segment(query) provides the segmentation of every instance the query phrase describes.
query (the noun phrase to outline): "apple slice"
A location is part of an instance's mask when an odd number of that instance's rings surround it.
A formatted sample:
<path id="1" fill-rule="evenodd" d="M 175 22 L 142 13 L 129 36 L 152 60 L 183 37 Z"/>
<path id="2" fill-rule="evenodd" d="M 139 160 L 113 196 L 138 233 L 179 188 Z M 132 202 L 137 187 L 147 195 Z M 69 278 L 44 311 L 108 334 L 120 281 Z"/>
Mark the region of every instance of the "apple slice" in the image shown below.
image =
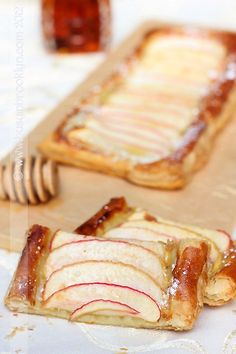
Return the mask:
<path id="1" fill-rule="evenodd" d="M 121 230 L 125 229 L 131 229 L 135 227 L 139 228 L 145 232 L 148 230 L 156 233 L 156 239 L 163 240 L 163 236 L 169 238 L 167 237 L 171 237 L 176 240 L 186 239 L 191 238 L 201 238 L 206 240 L 210 243 L 211 247 L 210 251 L 211 261 L 216 262 L 221 256 L 220 252 L 213 240 L 209 238 L 203 237 L 202 235 L 195 231 L 182 228 L 173 224 L 164 224 L 159 222 L 153 221 L 139 220 L 141 221 L 136 221 L 129 221 L 124 223 L 120 225 Z"/>
<path id="2" fill-rule="evenodd" d="M 194 232 L 206 239 L 208 239 L 212 242 L 214 242 L 220 251 L 223 252 L 227 251 L 231 246 L 232 245 L 232 241 L 231 237 L 228 233 L 223 230 L 212 230 L 203 228 L 196 226 L 181 224 L 183 223 L 174 222 L 158 217 L 157 222 L 167 225 L 171 225 L 191 232 Z"/>
<path id="3" fill-rule="evenodd" d="M 94 239 L 94 236 L 89 236 L 79 235 L 75 233 L 70 233 L 63 231 L 59 230 L 55 232 L 51 241 L 50 247 L 50 251 L 54 250 L 54 249 L 59 247 L 65 244 L 82 240 L 85 240 Z"/>
<path id="4" fill-rule="evenodd" d="M 95 314 L 106 315 L 106 316 L 115 315 L 121 316 L 128 315 L 134 316 L 138 314 L 140 314 L 135 309 L 125 304 L 116 301 L 106 300 L 101 299 L 99 300 L 94 300 L 87 303 L 78 308 L 71 314 L 70 319 L 71 321 L 75 320 L 84 315 L 91 314 L 91 313 Z"/>
<path id="5" fill-rule="evenodd" d="M 147 214 L 147 212 L 146 211 L 142 209 L 137 209 L 139 210 L 135 210 L 134 213 L 133 213 L 128 217 L 128 221 L 134 221 L 141 220 L 145 220 L 145 218 Z"/>
<path id="6" fill-rule="evenodd" d="M 221 239 L 221 243 L 223 240 L 223 236 L 226 244 L 225 245 L 225 251 L 227 251 L 231 248 L 233 247 L 234 243 L 234 242 L 230 233 L 229 234 L 226 230 L 220 229 L 216 229 L 218 230 L 212 230 L 218 233 L 218 236 L 220 232 L 220 234 L 222 238 Z M 205 230 L 208 231 L 210 230 Z M 225 239 L 227 238 L 228 240 Z M 216 235 L 215 236 L 216 238 Z"/>
<path id="7" fill-rule="evenodd" d="M 55 249 L 49 254 L 45 266 L 45 274 L 47 279 L 50 275 L 50 274 L 64 266 L 83 261 L 90 260 L 100 261 L 104 260 L 108 261 L 117 262 L 121 261 L 126 264 L 132 265 L 142 270 L 152 276 L 163 287 L 165 283 L 165 275 L 163 270 L 164 266 L 160 258 L 156 253 L 140 245 L 137 245 L 126 241 L 99 239 L 81 239 L 81 240 L 67 244 L 66 244 Z"/>
<path id="8" fill-rule="evenodd" d="M 155 220 L 159 223 L 175 226 L 189 231 L 197 233 L 205 238 L 207 238 L 213 242 L 215 243 L 219 250 L 223 252 L 227 251 L 232 245 L 232 239 L 231 237 L 226 231 L 222 230 L 212 230 L 199 227 L 190 225 L 186 225 L 181 223 L 175 222 L 162 218 L 158 216 Z M 138 209 L 127 219 L 130 221 L 136 221 L 147 220 L 148 213 L 144 210 L 140 209 Z"/>
<path id="9" fill-rule="evenodd" d="M 135 136 L 138 134 L 132 134 L 132 130 L 126 132 L 121 130 L 111 128 L 111 125 L 108 127 L 100 122 L 96 118 L 96 120 L 92 118 L 86 121 L 86 131 L 81 130 L 78 132 L 80 138 L 84 138 L 88 139 L 89 137 L 94 139 L 96 135 L 102 138 L 102 142 L 107 141 L 107 144 L 111 140 L 111 143 L 115 143 L 123 145 L 130 145 L 136 147 L 140 149 L 149 150 L 161 155 L 170 149 L 168 149 L 160 143 L 160 142 L 157 138 L 156 141 L 151 141 L 150 138 L 142 138 Z M 70 133 L 71 137 L 74 132 Z M 87 131 L 86 136 L 84 133 Z"/>
<path id="10" fill-rule="evenodd" d="M 140 228 L 144 230 L 149 230 L 159 235 L 163 235 L 167 238 L 180 239 L 188 238 L 190 233 L 194 235 L 191 231 L 186 230 L 182 230 L 174 226 L 175 225 L 162 224 L 155 221 L 139 220 L 135 220 L 137 221 L 129 221 L 124 223 L 119 226 L 122 228 L 131 228 L 135 227 L 136 228 Z"/>
<path id="11" fill-rule="evenodd" d="M 150 322 L 157 322 L 161 315 L 160 309 L 158 304 L 150 295 L 131 287 L 114 284 L 111 284 L 95 282 L 90 284 L 76 284 L 60 290 L 50 296 L 43 304 L 44 307 L 48 309 L 58 309 L 72 312 L 91 301 L 98 300 L 102 298 L 103 300 L 118 301 L 132 308 L 135 308 L 138 313 L 140 318 Z"/>
<path id="12" fill-rule="evenodd" d="M 133 239 L 147 241 L 161 241 L 165 243 L 169 241 L 173 241 L 175 238 L 169 235 L 165 234 L 158 233 L 150 228 L 149 229 L 144 227 L 136 226 L 134 225 L 139 223 L 139 221 L 131 221 L 124 224 L 123 224 L 119 227 L 112 229 L 109 230 L 102 236 L 106 238 L 117 239 Z M 131 224 L 132 222 L 132 227 L 131 225 L 126 226 L 127 224 Z"/>
<path id="13" fill-rule="evenodd" d="M 148 214 L 145 210 L 141 209 L 138 209 L 138 208 L 133 212 L 134 213 L 129 216 L 127 221 L 139 221 L 143 220 L 152 221 L 156 221 L 156 218 L 152 215 Z"/>
<path id="14" fill-rule="evenodd" d="M 73 242 L 77 242 L 85 240 L 87 241 L 90 240 L 104 240 L 104 235 L 100 237 L 90 236 L 86 236 L 78 234 L 64 232 L 59 230 L 55 234 L 51 242 L 51 251 L 64 245 Z M 154 242 L 148 241 L 146 238 L 145 240 L 129 239 L 125 238 L 125 240 L 121 238 L 122 239 L 116 238 L 112 238 L 112 240 L 121 241 L 126 241 L 139 246 L 142 246 L 157 254 L 157 255 L 163 259 L 165 258 L 165 243 L 160 241 L 161 242 Z"/>
<path id="15" fill-rule="evenodd" d="M 160 287 L 150 275 L 135 267 L 121 263 L 115 263 L 107 261 L 85 261 L 62 267 L 61 269 L 60 269 L 52 273 L 46 283 L 43 294 L 43 298 L 46 299 L 59 290 L 75 284 L 84 283 L 102 282 L 103 283 L 118 284 L 134 288 L 138 290 L 143 291 L 151 296 L 159 302 L 162 297 L 162 291 Z"/>

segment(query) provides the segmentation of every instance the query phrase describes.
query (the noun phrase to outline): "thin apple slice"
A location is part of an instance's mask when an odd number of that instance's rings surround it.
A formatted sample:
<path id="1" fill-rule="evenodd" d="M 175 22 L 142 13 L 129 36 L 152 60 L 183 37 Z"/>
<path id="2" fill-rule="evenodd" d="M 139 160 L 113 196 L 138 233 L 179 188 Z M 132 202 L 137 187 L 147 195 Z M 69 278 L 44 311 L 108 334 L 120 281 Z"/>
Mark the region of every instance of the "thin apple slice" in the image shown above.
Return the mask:
<path id="1" fill-rule="evenodd" d="M 76 284 L 60 290 L 50 296 L 43 304 L 44 307 L 48 309 L 58 309 L 67 311 L 71 313 L 88 302 L 100 299 L 114 301 L 118 301 L 130 307 L 135 308 L 138 313 L 139 311 L 139 317 L 150 322 L 157 322 L 161 315 L 160 309 L 158 304 L 150 295 L 131 287 L 114 284 L 111 284 L 95 282 L 90 284 Z"/>
<path id="2" fill-rule="evenodd" d="M 71 233 L 59 230 L 55 232 L 51 241 L 50 247 L 50 251 L 54 250 L 54 249 L 59 247 L 65 244 L 82 240 L 94 239 L 94 236 L 89 236 L 79 235 L 75 233 Z"/>
<path id="3" fill-rule="evenodd" d="M 152 220 L 153 221 L 157 219 L 153 216 L 149 214 L 144 210 L 142 209 L 138 209 L 138 208 L 134 211 L 135 212 L 128 217 L 128 221 L 137 221 L 152 219 Z M 150 221 L 151 221 L 151 220 L 148 220 Z"/>
<path id="4" fill-rule="evenodd" d="M 221 234 L 221 236 L 224 236 L 225 240 L 225 251 L 227 252 L 229 249 L 233 247 L 234 243 L 234 242 L 230 233 L 223 229 L 219 229 L 215 230 L 210 230 L 216 232 Z M 208 231 L 209 231 L 209 230 L 205 230 Z M 228 240 L 225 239 L 227 238 Z M 223 240 L 222 238 L 221 241 Z M 223 248 L 223 245 L 222 246 Z"/>
<path id="5" fill-rule="evenodd" d="M 210 240 L 215 243 L 219 250 L 223 252 L 227 251 L 232 245 L 232 239 L 231 237 L 226 231 L 222 230 L 213 230 L 199 227 L 191 225 L 175 222 L 162 218 L 158 216 L 157 218 L 156 216 L 156 221 L 163 224 L 176 226 L 191 232 L 194 232 Z M 146 220 L 149 215 L 146 211 L 141 209 L 137 209 L 128 219 L 128 221 L 137 221 Z"/>
<path id="6" fill-rule="evenodd" d="M 75 320 L 84 315 L 91 314 L 95 314 L 97 313 L 101 315 L 105 315 L 107 316 L 112 315 L 116 315 L 120 316 L 125 315 L 131 315 L 133 316 L 138 314 L 138 311 L 137 311 L 133 308 L 125 304 L 115 301 L 99 299 L 100 300 L 97 300 L 91 301 L 85 304 L 78 308 L 71 314 L 70 319 L 71 321 Z"/>
<path id="7" fill-rule="evenodd" d="M 204 237 L 196 231 L 185 229 L 177 226 L 173 224 L 166 224 L 154 221 L 149 221 L 143 220 L 137 221 L 129 221 L 124 223 L 120 225 L 122 233 L 124 229 L 131 229 L 135 227 L 140 228 L 144 233 L 146 229 L 155 233 L 156 233 L 156 239 L 161 240 L 165 237 L 171 237 L 176 240 L 186 239 L 193 238 L 191 239 L 198 238 L 202 238 L 206 240 L 210 243 L 211 247 L 210 252 L 210 257 L 213 262 L 218 261 L 221 256 L 221 253 L 212 239 Z"/>
<path id="8" fill-rule="evenodd" d="M 135 220 L 137 221 L 129 221 L 124 223 L 119 226 L 122 228 L 140 228 L 144 230 L 149 230 L 159 235 L 162 235 L 167 238 L 180 239 L 189 238 L 190 233 L 194 235 L 191 231 L 186 230 L 182 230 L 174 226 L 175 225 L 162 224 L 155 221 L 139 220 Z"/>
<path id="9" fill-rule="evenodd" d="M 151 296 L 159 302 L 162 297 L 162 291 L 160 287 L 150 275 L 135 267 L 121 263 L 117 263 L 106 261 L 85 261 L 62 267 L 61 269 L 60 269 L 52 273 L 46 283 L 43 294 L 43 298 L 46 299 L 59 290 L 72 285 L 82 283 L 89 283 L 98 282 L 123 285 L 134 288 L 138 290 L 143 291 Z"/>
<path id="10" fill-rule="evenodd" d="M 191 231 L 197 233 L 203 237 L 210 240 L 210 241 L 214 242 L 220 251 L 223 252 L 227 251 L 231 246 L 232 245 L 232 241 L 231 237 L 228 233 L 223 230 L 214 230 L 203 228 L 196 226 L 175 222 L 161 218 L 162 217 L 157 217 L 157 221 L 163 224 L 168 225 L 172 225 L 180 228 L 186 230 Z"/>
<path id="11" fill-rule="evenodd" d="M 48 257 L 45 266 L 45 274 L 47 279 L 50 275 L 50 274 L 64 266 L 83 261 L 93 260 L 98 261 L 108 261 L 117 262 L 121 261 L 126 264 L 132 265 L 144 271 L 154 278 L 161 286 L 165 286 L 165 281 L 164 266 L 160 258 L 156 253 L 140 245 L 137 245 L 130 242 L 117 240 L 95 239 L 88 239 L 84 238 L 78 241 L 63 245 L 53 250 Z"/>
<path id="12" fill-rule="evenodd" d="M 77 242 L 85 240 L 87 241 L 90 240 L 102 240 L 104 239 L 104 235 L 99 237 L 91 236 L 85 236 L 80 234 L 72 233 L 68 233 L 60 230 L 55 233 L 55 234 L 52 240 L 51 245 L 51 251 L 64 245 L 73 242 Z M 165 258 L 165 243 L 160 241 L 161 242 L 154 242 L 148 241 L 146 238 L 145 240 L 129 239 L 125 238 L 125 240 L 121 238 L 122 239 L 116 238 L 112 238 L 112 240 L 121 241 L 126 241 L 139 246 L 142 246 L 157 254 L 157 255 L 163 259 Z"/>
<path id="13" fill-rule="evenodd" d="M 139 224 L 136 228 L 135 224 L 140 222 L 138 221 L 131 221 L 124 224 L 123 224 L 119 227 L 112 229 L 108 230 L 103 236 L 103 237 L 113 239 L 133 239 L 147 241 L 161 241 L 165 243 L 169 241 L 173 241 L 174 237 L 170 236 L 170 235 L 158 233 L 153 230 L 146 228 L 139 227 Z M 126 224 L 130 224 L 128 223 L 132 223 L 132 226 L 126 226 Z"/>
<path id="14" fill-rule="evenodd" d="M 128 221 L 134 221 L 141 220 L 145 220 L 145 217 L 147 213 L 145 210 L 141 209 L 142 210 L 137 210 L 128 217 Z"/>

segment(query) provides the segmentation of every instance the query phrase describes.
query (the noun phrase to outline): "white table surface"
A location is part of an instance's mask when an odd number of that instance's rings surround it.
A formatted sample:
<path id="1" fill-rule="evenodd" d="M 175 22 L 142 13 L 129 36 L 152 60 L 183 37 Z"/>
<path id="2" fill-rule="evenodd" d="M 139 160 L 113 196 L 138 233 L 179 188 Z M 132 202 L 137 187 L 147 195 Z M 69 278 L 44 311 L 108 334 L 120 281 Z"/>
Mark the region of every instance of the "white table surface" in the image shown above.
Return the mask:
<path id="1" fill-rule="evenodd" d="M 165 331 L 149 331 L 79 325 L 72 325 L 63 320 L 49 319 L 32 316 L 12 314 L 5 309 L 2 301 L 17 263 L 18 255 L 0 250 L 0 354 L 10 353 L 23 354 L 68 354 L 135 353 L 139 352 L 162 353 L 197 353 L 220 354 L 236 353 L 236 307 L 233 303 L 222 308 L 213 310 L 208 308 L 204 309 L 194 330 L 185 334 L 178 334 Z M 39 0 L 14 0 L 10 1 L 0 0 L 0 17 L 1 21 L 0 32 L 0 95 L 1 99 L 0 112 L 0 157 L 4 156 L 13 147 L 17 140 L 22 139 L 49 111 L 96 67 L 104 59 L 104 54 L 61 56 L 47 54 L 43 48 L 40 34 L 39 5 Z M 232 29 L 236 30 L 236 0 L 113 0 L 113 47 L 118 43 L 142 21 L 148 19 L 158 19 L 168 21 L 197 23 L 215 27 Z M 22 117 L 20 133 L 17 127 L 16 110 L 17 106 L 16 79 L 16 70 L 17 45 L 16 36 L 19 31 L 23 32 L 21 59 L 24 63 L 22 80 L 23 84 L 22 94 L 24 107 Z M 21 9 L 23 10 L 22 15 L 17 15 Z M 20 19 L 22 24 L 15 25 Z"/>

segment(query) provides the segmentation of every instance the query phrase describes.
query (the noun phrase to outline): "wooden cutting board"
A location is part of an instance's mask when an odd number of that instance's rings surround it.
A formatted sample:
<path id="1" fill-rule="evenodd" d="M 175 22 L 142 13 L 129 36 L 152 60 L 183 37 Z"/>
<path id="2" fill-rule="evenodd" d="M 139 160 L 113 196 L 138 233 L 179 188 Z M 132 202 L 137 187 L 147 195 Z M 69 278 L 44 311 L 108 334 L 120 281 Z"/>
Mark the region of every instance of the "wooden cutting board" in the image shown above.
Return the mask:
<path id="1" fill-rule="evenodd" d="M 34 223 L 42 224 L 56 229 L 60 228 L 71 231 L 92 215 L 113 196 L 125 196 L 130 204 L 146 208 L 152 213 L 158 214 L 163 217 L 211 228 L 224 228 L 231 233 L 236 226 L 236 116 L 224 130 L 217 139 L 209 162 L 193 179 L 185 189 L 177 191 L 162 191 L 139 187 L 118 178 L 61 165 L 59 169 L 61 183 L 59 196 L 46 204 L 35 206 L 24 206 L 4 201 L 0 202 L 0 247 L 20 252 L 25 242 L 25 232 L 30 225 Z M 110 54 L 107 60 L 82 84 L 67 98 L 25 139 L 23 148 L 25 154 L 37 154 L 37 146 L 58 124 L 64 116 L 92 86 L 101 82 L 110 74 L 123 57 L 132 51 L 146 31 L 158 24 L 151 22 L 143 25 L 114 52 Z M 12 153 L 4 160 L 15 158 L 18 149 L 14 149 Z"/>

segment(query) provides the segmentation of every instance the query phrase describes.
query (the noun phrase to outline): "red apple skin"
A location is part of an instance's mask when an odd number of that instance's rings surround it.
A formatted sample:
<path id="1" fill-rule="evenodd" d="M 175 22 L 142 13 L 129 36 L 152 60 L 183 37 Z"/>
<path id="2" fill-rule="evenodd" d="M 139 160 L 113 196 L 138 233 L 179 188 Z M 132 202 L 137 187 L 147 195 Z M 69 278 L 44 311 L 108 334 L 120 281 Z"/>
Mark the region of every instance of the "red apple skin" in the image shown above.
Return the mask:
<path id="1" fill-rule="evenodd" d="M 128 309 L 125 311 L 120 310 L 119 312 L 123 312 L 127 314 L 134 315 L 140 314 L 139 313 L 139 312 L 133 308 L 128 305 L 122 303 L 117 301 L 108 300 L 100 299 L 96 299 L 98 300 L 94 300 L 82 305 L 82 306 L 78 308 L 74 311 L 72 313 L 70 316 L 70 320 L 74 321 L 73 320 L 75 317 L 76 319 L 76 313 L 85 307 L 93 303 L 100 302 L 102 302 L 106 304 L 117 304 L 122 306 Z"/>
<path id="2" fill-rule="evenodd" d="M 123 240 L 115 239 L 102 239 L 86 237 L 87 239 L 77 240 L 66 243 L 63 244 L 57 247 L 53 248 L 50 252 L 52 252 L 63 247 L 67 245 L 73 244 L 94 242 L 98 242 L 106 244 L 107 243 L 119 243 L 127 245 L 131 245 L 132 247 L 136 247 L 141 249 L 150 254 L 154 256 L 160 260 L 159 256 L 152 250 L 141 245 L 137 245 L 132 243 L 132 240 L 126 240 L 128 241 L 121 239 Z M 52 243 L 51 244 L 52 246 Z"/>
<path id="3" fill-rule="evenodd" d="M 90 242 L 112 243 L 120 243 L 134 246 L 140 248 L 144 249 L 149 252 L 156 256 L 156 253 L 149 249 L 141 245 L 132 244 L 132 240 L 128 241 L 116 239 L 106 239 L 92 238 L 88 238 L 90 239 L 86 239 L 75 241 L 77 240 L 73 241 L 66 243 L 65 243 L 53 249 L 53 251 L 62 247 L 66 245 L 81 243 Z M 169 235 L 168 238 L 170 238 Z M 175 238 L 173 237 L 172 237 L 173 239 Z"/>
<path id="4" fill-rule="evenodd" d="M 95 285 L 93 286 L 100 285 L 116 287 L 119 287 L 124 289 L 128 289 L 138 293 L 140 293 L 150 298 L 157 306 L 159 309 L 159 306 L 157 302 L 151 296 L 144 292 L 128 286 L 125 286 L 116 284 L 104 283 L 98 282 L 95 282 L 91 283 L 83 283 L 75 284 L 59 290 L 55 292 L 51 295 L 49 296 L 47 300 L 44 300 L 45 303 L 48 302 L 51 297 L 60 292 L 70 288 L 89 285 Z"/>
<path id="5" fill-rule="evenodd" d="M 55 236 L 56 237 L 58 232 L 62 230 L 57 230 L 53 236 L 51 240 L 49 248 L 50 252 L 52 252 L 54 250 L 67 244 L 79 242 L 87 242 L 92 240 L 96 240 L 97 238 L 94 236 L 90 236 L 80 235 L 73 232 L 67 234 L 71 234 L 76 238 L 72 241 L 66 242 L 60 245 L 61 246 L 54 247 L 53 244 L 55 240 Z M 83 239 L 78 239 L 81 237 Z"/>
<path id="6" fill-rule="evenodd" d="M 67 245 L 80 243 L 99 242 L 107 244 L 105 243 L 119 243 L 127 245 L 132 245 L 130 246 L 140 248 L 151 254 L 159 259 L 158 255 L 152 250 L 145 247 L 141 245 L 137 245 L 132 243 L 132 240 L 126 240 L 128 241 L 121 239 L 123 240 L 115 239 L 107 239 L 89 238 L 87 237 L 88 239 L 77 240 L 66 243 L 63 244 L 50 250 L 50 252 L 54 251 L 63 247 Z M 53 239 L 52 239 L 50 247 L 52 246 L 52 243 Z"/>
<path id="7" fill-rule="evenodd" d="M 66 290 L 77 287 L 84 286 L 93 285 L 91 286 L 96 286 L 100 285 L 110 287 L 116 287 L 130 290 L 139 294 L 141 294 L 149 298 L 156 306 L 159 312 L 159 319 L 161 316 L 161 312 L 160 307 L 156 301 L 149 295 L 144 292 L 141 291 L 130 287 L 116 284 L 103 283 L 97 282 L 93 282 L 95 283 L 85 283 L 75 284 L 59 290 L 55 292 L 51 295 L 45 300 L 44 297 L 44 293 L 42 294 L 43 302 L 44 307 L 50 300 L 54 295 L 61 293 Z"/>
<path id="8" fill-rule="evenodd" d="M 111 261 L 105 261 L 94 260 L 90 261 L 85 261 L 72 263 L 68 265 L 65 265 L 58 269 L 52 272 L 46 281 L 42 294 L 43 298 L 45 298 L 45 294 L 47 289 L 48 283 L 50 283 L 51 278 L 53 278 L 55 274 L 57 274 L 64 270 L 64 269 L 73 267 L 74 266 L 89 263 L 97 264 L 110 262 Z M 145 274 L 154 285 L 159 288 L 162 292 L 164 291 L 163 287 L 161 287 L 157 280 L 154 279 L 154 278 L 144 271 L 140 270 L 140 274 L 141 273 Z M 122 264 L 131 268 L 133 268 L 135 271 L 139 271 L 139 269 L 134 266 Z M 141 290 L 135 288 L 131 288 L 133 287 L 131 285 L 130 288 L 138 291 L 140 293 L 148 294 Z M 115 284 L 124 288 L 126 287 L 129 288 L 129 286 L 119 284 Z M 71 287 L 71 285 L 68 285 L 61 289 L 62 290 Z M 92 284 L 97 282 L 96 280 L 95 282 L 81 283 L 82 284 Z M 112 264 L 116 264 L 123 265 L 120 263 L 111 262 Z M 113 283 L 105 283 L 107 284 L 116 285 Z M 103 281 L 101 282 L 98 281 L 99 284 L 103 284 Z M 49 296 L 53 295 L 53 293 Z M 58 292 L 59 290 L 55 291 Z M 78 284 L 73 284 L 76 285 Z"/>

